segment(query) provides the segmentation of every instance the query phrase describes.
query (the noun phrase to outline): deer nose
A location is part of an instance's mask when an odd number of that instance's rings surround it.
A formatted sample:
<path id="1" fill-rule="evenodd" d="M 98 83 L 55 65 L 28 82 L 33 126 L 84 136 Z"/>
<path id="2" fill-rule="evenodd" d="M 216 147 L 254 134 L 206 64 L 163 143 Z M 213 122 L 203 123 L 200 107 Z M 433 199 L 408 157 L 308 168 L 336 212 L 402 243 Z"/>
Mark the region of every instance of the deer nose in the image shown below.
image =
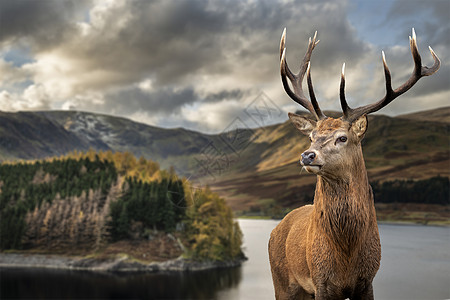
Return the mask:
<path id="1" fill-rule="evenodd" d="M 311 151 L 307 151 L 301 154 L 302 158 L 302 164 L 305 165 L 310 165 L 314 160 L 316 156 L 315 152 Z"/>

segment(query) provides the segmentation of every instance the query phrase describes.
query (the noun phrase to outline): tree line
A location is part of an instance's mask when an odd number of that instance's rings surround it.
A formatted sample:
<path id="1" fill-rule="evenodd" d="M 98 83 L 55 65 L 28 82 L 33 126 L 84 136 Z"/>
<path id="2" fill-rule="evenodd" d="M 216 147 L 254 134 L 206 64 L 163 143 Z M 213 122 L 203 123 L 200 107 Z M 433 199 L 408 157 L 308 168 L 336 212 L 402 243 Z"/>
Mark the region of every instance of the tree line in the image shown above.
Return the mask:
<path id="1" fill-rule="evenodd" d="M 450 182 L 448 177 L 437 176 L 428 179 L 420 180 L 399 180 L 379 182 L 375 182 L 371 183 L 374 195 L 375 202 L 384 203 L 410 203 L 437 204 L 446 205 L 450 204 Z"/>
<path id="2" fill-rule="evenodd" d="M 207 188 L 194 190 L 186 179 L 179 178 L 173 170 L 161 170 L 156 162 L 143 158 L 137 159 L 128 152 L 96 152 L 91 150 L 87 152 L 74 152 L 65 156 L 41 161 L 5 163 L 0 165 L 0 249 L 44 249 L 50 252 L 63 252 L 68 249 L 98 250 L 107 244 L 115 241 L 147 238 L 156 231 L 163 232 L 179 232 L 185 244 L 186 255 L 198 259 L 224 259 L 233 258 L 241 254 L 242 234 L 226 202 Z"/>

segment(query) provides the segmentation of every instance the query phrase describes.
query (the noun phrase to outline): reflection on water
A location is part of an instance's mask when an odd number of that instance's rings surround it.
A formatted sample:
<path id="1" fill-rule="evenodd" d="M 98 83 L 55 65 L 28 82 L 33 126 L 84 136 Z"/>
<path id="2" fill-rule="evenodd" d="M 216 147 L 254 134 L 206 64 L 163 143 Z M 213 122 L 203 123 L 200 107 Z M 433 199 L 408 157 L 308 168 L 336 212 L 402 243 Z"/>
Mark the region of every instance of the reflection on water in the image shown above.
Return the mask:
<path id="1" fill-rule="evenodd" d="M 202 272 L 175 274 L 168 273 L 164 274 L 102 274 L 76 271 L 44 270 L 2 269 L 1 276 L 1 299 L 17 298 L 26 299 L 59 299 L 63 298 L 78 299 L 215 299 L 218 291 L 235 287 L 241 281 L 241 267 L 222 269 L 211 272 Z"/>
<path id="2" fill-rule="evenodd" d="M 223 290 L 218 293 L 218 298 L 221 300 L 235 299 L 250 300 L 274 299 L 274 290 L 272 282 L 268 252 L 268 242 L 271 231 L 279 222 L 274 220 L 258 220 L 240 219 L 239 223 L 244 235 L 244 251 L 248 259 L 243 265 L 242 270 L 242 280 L 240 284 L 232 288 Z"/>
<path id="3" fill-rule="evenodd" d="M 125 274 L 119 275 L 64 271 L 45 270 L 7 269 L 0 270 L 0 299 L 14 298 L 31 299 L 53 299 L 60 298 L 83 299 L 187 299 L 252 300 L 274 299 L 274 295 L 268 258 L 267 245 L 271 230 L 277 225 L 278 221 L 266 220 L 239 220 L 244 236 L 244 252 L 249 259 L 241 267 L 208 271 L 177 274 Z M 382 247 L 382 256 L 381 267 L 374 281 L 375 299 L 450 299 L 450 227 L 379 225 Z"/>

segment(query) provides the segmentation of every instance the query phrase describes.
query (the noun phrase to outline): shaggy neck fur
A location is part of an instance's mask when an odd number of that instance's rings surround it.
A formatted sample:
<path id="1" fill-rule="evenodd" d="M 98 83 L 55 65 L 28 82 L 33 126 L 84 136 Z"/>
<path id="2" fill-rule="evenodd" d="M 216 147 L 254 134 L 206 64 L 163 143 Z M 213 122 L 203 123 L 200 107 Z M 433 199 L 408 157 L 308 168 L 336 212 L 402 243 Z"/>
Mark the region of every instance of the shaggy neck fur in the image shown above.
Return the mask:
<path id="1" fill-rule="evenodd" d="M 328 238 L 332 245 L 341 250 L 337 252 L 350 257 L 355 249 L 357 249 L 364 236 L 372 217 L 374 210 L 373 198 L 368 181 L 367 174 L 360 145 L 357 152 L 354 156 L 346 176 L 331 179 L 327 176 L 318 176 L 315 194 L 315 207 L 316 221 L 318 226 Z"/>

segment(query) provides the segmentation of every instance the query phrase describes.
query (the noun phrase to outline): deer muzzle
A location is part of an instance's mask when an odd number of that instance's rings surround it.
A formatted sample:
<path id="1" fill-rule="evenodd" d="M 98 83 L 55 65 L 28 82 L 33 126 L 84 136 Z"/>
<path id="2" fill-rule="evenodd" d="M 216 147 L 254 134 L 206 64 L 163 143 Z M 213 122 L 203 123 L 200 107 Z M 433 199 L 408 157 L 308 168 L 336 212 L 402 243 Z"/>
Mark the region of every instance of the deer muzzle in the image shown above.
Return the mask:
<path id="1" fill-rule="evenodd" d="M 301 160 L 302 164 L 305 166 L 311 165 L 314 161 L 316 157 L 316 153 L 312 151 L 305 151 L 305 152 L 301 154 L 302 159 Z"/>

